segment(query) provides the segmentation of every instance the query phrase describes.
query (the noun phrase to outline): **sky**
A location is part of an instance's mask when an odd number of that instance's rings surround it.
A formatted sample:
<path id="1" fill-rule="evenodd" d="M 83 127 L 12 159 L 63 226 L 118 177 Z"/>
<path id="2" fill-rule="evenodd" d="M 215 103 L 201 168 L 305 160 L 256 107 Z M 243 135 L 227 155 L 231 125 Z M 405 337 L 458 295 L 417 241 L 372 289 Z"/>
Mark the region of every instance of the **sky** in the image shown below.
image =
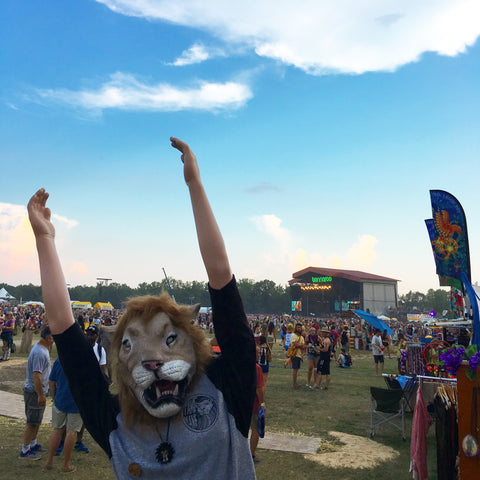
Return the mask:
<path id="1" fill-rule="evenodd" d="M 0 282 L 41 284 L 35 246 L 25 207 L 32 194 L 42 186 L 49 192 L 59 254 L 68 285 L 94 285 L 99 277 L 136 287 L 140 282 L 162 281 L 164 274 L 182 281 L 207 281 L 200 255 L 179 153 L 170 146 L 170 135 L 187 141 L 198 158 L 202 179 L 224 238 L 236 278 L 268 279 L 285 286 L 293 273 L 309 266 L 358 270 L 398 279 L 399 294 L 440 288 L 424 220 L 432 217 L 429 189 L 447 190 L 459 200 L 466 212 L 473 283 L 480 280 L 480 141 L 480 2 L 476 0 L 332 0 L 276 1 L 185 0 L 1 0 L 0 15 Z"/>

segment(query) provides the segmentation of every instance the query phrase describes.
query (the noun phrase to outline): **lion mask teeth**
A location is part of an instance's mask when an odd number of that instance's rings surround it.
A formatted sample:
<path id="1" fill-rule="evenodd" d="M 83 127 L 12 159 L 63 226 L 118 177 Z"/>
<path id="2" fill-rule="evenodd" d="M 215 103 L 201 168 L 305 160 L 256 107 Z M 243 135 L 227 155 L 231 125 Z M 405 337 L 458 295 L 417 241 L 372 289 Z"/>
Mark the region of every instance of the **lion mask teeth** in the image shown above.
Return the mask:
<path id="1" fill-rule="evenodd" d="M 179 382 L 168 380 L 160 380 L 155 382 L 148 388 L 144 390 L 144 399 L 151 408 L 156 408 L 164 403 L 171 402 L 181 405 L 182 403 L 188 381 L 186 378 Z"/>

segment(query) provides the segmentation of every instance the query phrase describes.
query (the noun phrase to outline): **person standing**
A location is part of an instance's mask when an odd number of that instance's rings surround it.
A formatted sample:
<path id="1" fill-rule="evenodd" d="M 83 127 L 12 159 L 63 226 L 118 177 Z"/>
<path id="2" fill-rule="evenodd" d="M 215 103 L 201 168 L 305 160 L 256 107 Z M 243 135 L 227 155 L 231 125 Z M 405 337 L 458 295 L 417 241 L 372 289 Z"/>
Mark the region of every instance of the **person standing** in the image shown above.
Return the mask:
<path id="1" fill-rule="evenodd" d="M 379 329 L 376 329 L 371 343 L 372 349 L 375 365 L 375 371 L 377 376 L 379 375 L 378 370 L 378 366 L 380 363 L 380 375 L 384 374 L 383 373 L 384 365 L 384 360 L 382 340 Z"/>
<path id="2" fill-rule="evenodd" d="M 48 391 L 48 382 L 50 371 L 50 353 L 53 342 L 52 334 L 49 327 L 45 326 L 41 330 L 39 342 L 32 349 L 27 360 L 26 377 L 26 383 L 24 389 L 24 397 L 26 421 L 22 447 L 19 458 L 23 459 L 38 460 L 42 457 L 36 452 L 43 452 L 47 450 L 37 443 L 37 434 L 43 419 L 43 416 L 46 405 L 46 395 Z"/>
<path id="3" fill-rule="evenodd" d="M 290 342 L 296 349 L 296 355 L 291 359 L 292 365 L 292 372 L 293 388 L 298 390 L 299 386 L 297 383 L 298 369 L 299 371 L 302 359 L 303 350 L 305 349 L 305 340 L 302 334 L 302 323 L 296 323 L 294 332 L 291 337 Z"/>
<path id="4" fill-rule="evenodd" d="M 327 390 L 329 389 L 331 377 L 330 370 L 330 364 L 332 349 L 332 342 L 330 338 L 330 331 L 326 328 L 320 330 L 321 340 L 320 351 L 320 355 L 317 367 L 317 373 L 315 386 L 312 388 L 319 389 L 321 386 L 323 376 L 325 376 L 326 380 L 324 389 Z"/>
<path id="5" fill-rule="evenodd" d="M 7 312 L 5 320 L 4 318 L 1 334 L 1 338 L 3 341 L 3 352 L 2 361 L 8 361 L 10 358 L 10 354 L 13 342 L 13 332 L 15 325 L 15 319 L 12 312 Z"/>
<path id="6" fill-rule="evenodd" d="M 343 330 L 340 337 L 341 348 L 344 349 L 346 353 L 348 353 L 350 349 L 350 335 L 348 331 L 348 326 L 344 324 L 343 329 Z"/>
<path id="7" fill-rule="evenodd" d="M 260 407 L 265 407 L 265 391 L 266 387 L 265 385 L 261 366 L 258 363 L 260 359 L 261 352 L 259 346 L 256 347 L 256 357 L 257 361 L 256 368 L 257 381 L 255 401 L 254 404 L 251 422 L 250 448 L 252 459 L 256 463 L 259 461 L 255 454 L 256 454 L 256 450 L 259 440 L 259 433 L 258 428 L 259 418 L 258 414 Z"/>
<path id="8" fill-rule="evenodd" d="M 316 371 L 319 358 L 319 353 L 320 343 L 316 328 L 315 327 L 311 327 L 308 334 L 306 343 L 307 347 L 307 359 L 308 363 L 307 382 L 306 386 L 311 388 L 315 384 L 316 376 Z M 311 383 L 312 379 L 313 374 L 313 383 Z"/>
<path id="9" fill-rule="evenodd" d="M 382 344 L 388 356 L 388 358 L 391 358 L 390 351 L 390 347 L 389 349 L 391 338 L 390 340 L 390 336 L 388 334 L 387 329 L 384 329 L 382 334 L 381 336 L 382 340 Z"/>
<path id="10" fill-rule="evenodd" d="M 45 468 L 50 471 L 53 467 L 53 458 L 62 438 L 63 434 L 66 429 L 63 451 L 64 455 L 64 463 L 62 471 L 64 473 L 74 472 L 76 469 L 70 462 L 71 456 L 76 438 L 76 434 L 80 431 L 83 423 L 77 407 L 70 392 L 69 385 L 58 358 L 54 362 L 49 378 L 50 393 L 54 401 L 52 408 L 52 426 L 54 429 L 50 438 L 47 464 Z"/>

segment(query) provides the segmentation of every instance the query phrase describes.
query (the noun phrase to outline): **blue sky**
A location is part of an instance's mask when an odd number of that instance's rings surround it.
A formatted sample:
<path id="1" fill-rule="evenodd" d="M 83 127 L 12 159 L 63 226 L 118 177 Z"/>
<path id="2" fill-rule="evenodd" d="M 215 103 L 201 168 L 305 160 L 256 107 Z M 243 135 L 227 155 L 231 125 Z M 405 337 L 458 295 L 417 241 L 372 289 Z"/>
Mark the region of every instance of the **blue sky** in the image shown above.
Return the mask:
<path id="1" fill-rule="evenodd" d="M 25 216 L 25 206 L 31 194 L 43 185 L 50 193 L 59 250 L 68 284 L 95 284 L 97 276 L 132 285 L 163 279 L 162 266 L 170 276 L 183 280 L 206 280 L 197 245 L 190 204 L 179 157 L 167 140 L 172 134 L 189 142 L 199 161 L 202 177 L 221 228 L 236 277 L 287 283 L 293 273 L 309 265 L 360 270 L 399 279 L 399 293 L 439 287 L 424 220 L 431 217 L 429 189 L 446 189 L 460 200 L 467 215 L 473 281 L 480 281 L 479 220 L 480 43 L 480 4 L 472 0 L 404 1 L 260 1 L 178 0 L 174 2 L 150 0 L 2 1 L 0 20 L 0 153 L 3 182 L 0 191 L 0 281 L 12 284 L 40 282 L 32 234 Z"/>

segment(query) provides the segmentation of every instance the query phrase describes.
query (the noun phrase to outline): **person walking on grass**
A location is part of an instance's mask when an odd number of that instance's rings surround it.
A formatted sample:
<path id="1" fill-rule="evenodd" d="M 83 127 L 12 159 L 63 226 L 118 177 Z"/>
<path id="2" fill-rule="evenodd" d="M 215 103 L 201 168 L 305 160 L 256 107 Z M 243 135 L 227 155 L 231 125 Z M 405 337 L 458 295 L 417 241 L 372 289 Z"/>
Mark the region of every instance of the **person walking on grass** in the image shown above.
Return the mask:
<path id="1" fill-rule="evenodd" d="M 37 452 L 44 452 L 47 450 L 37 443 L 37 436 L 39 428 L 42 422 L 46 404 L 46 395 L 48 391 L 48 381 L 51 368 L 50 365 L 50 353 L 53 342 L 53 337 L 49 326 L 44 326 L 41 331 L 39 341 L 32 349 L 27 360 L 26 377 L 26 383 L 24 389 L 24 400 L 25 406 L 26 424 L 24 432 L 23 443 L 19 458 L 21 459 L 38 460 L 42 458 Z"/>
<path id="2" fill-rule="evenodd" d="M 54 402 L 52 406 L 52 426 L 54 429 L 50 438 L 49 446 L 48 459 L 45 468 L 49 470 L 53 469 L 53 458 L 59 445 L 65 430 L 66 430 L 63 449 L 64 457 L 64 464 L 61 472 L 66 473 L 74 472 L 76 468 L 70 464 L 71 455 L 74 447 L 77 433 L 82 427 L 83 423 L 77 407 L 70 392 L 69 385 L 58 358 L 54 362 L 49 379 L 50 392 Z"/>
<path id="3" fill-rule="evenodd" d="M 383 373 L 384 365 L 384 360 L 382 339 L 380 333 L 381 333 L 379 329 L 376 329 L 371 343 L 372 349 L 375 365 L 375 371 L 377 376 L 379 375 L 379 371 L 378 366 L 380 363 L 380 375 L 384 374 Z"/>

